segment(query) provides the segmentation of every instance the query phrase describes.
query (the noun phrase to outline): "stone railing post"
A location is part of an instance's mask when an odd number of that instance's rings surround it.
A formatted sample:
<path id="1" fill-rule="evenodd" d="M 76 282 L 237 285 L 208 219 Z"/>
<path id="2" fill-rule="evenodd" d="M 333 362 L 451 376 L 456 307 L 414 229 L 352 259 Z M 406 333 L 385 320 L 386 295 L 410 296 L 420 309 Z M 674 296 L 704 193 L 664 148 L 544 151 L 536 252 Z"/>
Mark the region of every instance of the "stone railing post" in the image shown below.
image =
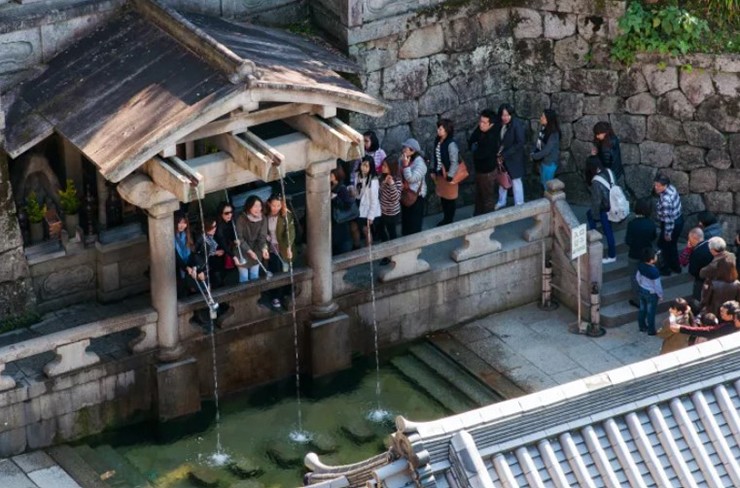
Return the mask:
<path id="1" fill-rule="evenodd" d="M 43 369 L 45 374 L 49 377 L 55 376 L 98 363 L 101 359 L 93 351 L 86 351 L 90 344 L 90 339 L 83 340 L 59 346 L 55 348 L 56 358 L 45 365 Z"/>
<path id="2" fill-rule="evenodd" d="M 335 314 L 338 308 L 333 300 L 332 279 L 331 204 L 329 173 L 336 165 L 335 160 L 326 160 L 310 164 L 306 171 L 306 187 L 308 262 L 313 271 L 312 290 L 312 299 L 313 305 L 311 313 L 315 318 L 328 318 Z"/>

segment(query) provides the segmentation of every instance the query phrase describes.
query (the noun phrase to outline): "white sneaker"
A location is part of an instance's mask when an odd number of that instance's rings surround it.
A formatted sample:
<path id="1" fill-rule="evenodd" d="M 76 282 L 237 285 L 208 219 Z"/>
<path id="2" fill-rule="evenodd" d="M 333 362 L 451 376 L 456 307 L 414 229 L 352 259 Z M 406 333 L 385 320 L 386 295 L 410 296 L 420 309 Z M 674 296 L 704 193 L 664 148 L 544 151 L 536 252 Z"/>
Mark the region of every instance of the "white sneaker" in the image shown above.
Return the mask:
<path id="1" fill-rule="evenodd" d="M 497 203 L 494 208 L 495 211 L 503 208 L 506 207 L 506 204 Z"/>
<path id="2" fill-rule="evenodd" d="M 612 258 L 607 257 L 602 259 L 602 264 L 610 264 L 616 262 L 617 258 L 615 257 L 610 257 Z"/>

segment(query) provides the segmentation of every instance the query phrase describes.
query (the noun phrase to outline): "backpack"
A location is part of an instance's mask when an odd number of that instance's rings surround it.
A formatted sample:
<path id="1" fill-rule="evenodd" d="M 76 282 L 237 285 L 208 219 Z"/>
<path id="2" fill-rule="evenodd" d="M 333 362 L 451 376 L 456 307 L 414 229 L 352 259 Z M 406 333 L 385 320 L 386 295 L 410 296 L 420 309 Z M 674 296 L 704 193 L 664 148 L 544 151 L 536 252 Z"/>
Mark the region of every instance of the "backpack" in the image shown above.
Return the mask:
<path id="1" fill-rule="evenodd" d="M 609 209 L 607 213 L 608 219 L 612 222 L 620 222 L 627 218 L 630 213 L 629 206 L 629 202 L 620 186 L 616 184 L 611 184 L 605 180 L 602 176 L 598 175 L 593 178 L 596 180 L 609 190 Z M 615 181 L 613 173 L 610 169 L 607 169 L 608 174 L 611 181 Z"/>

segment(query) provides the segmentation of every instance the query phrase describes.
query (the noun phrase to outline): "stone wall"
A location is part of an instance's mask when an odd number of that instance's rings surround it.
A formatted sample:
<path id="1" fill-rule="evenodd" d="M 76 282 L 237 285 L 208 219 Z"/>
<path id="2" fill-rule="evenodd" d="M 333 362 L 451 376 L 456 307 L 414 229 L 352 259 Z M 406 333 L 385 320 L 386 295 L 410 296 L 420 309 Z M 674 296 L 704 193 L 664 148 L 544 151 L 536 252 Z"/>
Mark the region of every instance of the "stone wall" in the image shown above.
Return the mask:
<path id="1" fill-rule="evenodd" d="M 4 152 L 0 150 L 0 313 L 0 324 L 9 317 L 22 315 L 33 308 L 35 301 L 27 262 L 23 253 L 23 242 L 16 215 L 16 210 L 9 178 L 8 162 Z M 0 127 L 0 143 L 3 141 L 2 131 Z"/>
<path id="2" fill-rule="evenodd" d="M 387 101 L 391 110 L 378 120 L 354 114 L 350 122 L 358 129 L 376 129 L 386 151 L 397 152 L 404 138 L 415 136 L 430 155 L 437 117 L 451 118 L 457 127 L 457 139 L 467 148 L 465 140 L 476 124 L 478 113 L 485 108 L 497 108 L 501 102 L 512 102 L 519 116 L 528 120 L 530 141 L 536 137 L 537 120 L 543 109 L 552 108 L 559 112 L 563 137 L 559 178 L 565 182 L 569 201 L 586 201 L 587 191 L 580 172 L 591 149 L 592 127 L 597 121 L 610 121 L 620 139 L 629 192 L 633 198 L 650 195 L 652 178 L 659 170 L 671 176 L 682 196 L 687 215 L 706 208 L 718 214 L 728 223 L 728 233 L 739 227 L 740 186 L 740 56 L 692 55 L 680 60 L 645 55 L 632 67 L 624 67 L 609 59 L 610 42 L 618 32 L 617 21 L 624 11 L 625 2 L 524 0 L 515 2 L 393 2 L 385 0 L 347 1 L 345 23 L 333 22 L 330 33 L 346 40 L 350 56 L 364 68 L 359 83 L 370 94 Z M 530 198 L 542 194 L 531 164 L 526 188 Z M 501 3 L 515 8 L 490 8 Z M 361 3 L 365 8 L 351 8 Z"/>

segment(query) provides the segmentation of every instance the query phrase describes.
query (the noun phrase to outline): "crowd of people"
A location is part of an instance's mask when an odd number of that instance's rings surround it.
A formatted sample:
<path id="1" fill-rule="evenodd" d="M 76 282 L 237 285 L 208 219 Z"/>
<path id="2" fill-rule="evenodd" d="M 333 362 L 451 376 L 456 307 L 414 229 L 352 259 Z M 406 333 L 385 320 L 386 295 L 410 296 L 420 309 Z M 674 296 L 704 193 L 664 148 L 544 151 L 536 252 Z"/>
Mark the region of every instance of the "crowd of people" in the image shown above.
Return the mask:
<path id="1" fill-rule="evenodd" d="M 659 173 L 652 184 L 658 200 L 654 210 L 651 198 L 637 199 L 626 233 L 632 292 L 629 303 L 639 309 L 638 328 L 651 335 L 671 331 L 693 337 L 711 337 L 731 330 L 724 325 L 736 311 L 740 295 L 737 261 L 720 235 L 721 227 L 714 215 L 703 211 L 699 216 L 699 226 L 690 230 L 686 247 L 678 253 L 678 240 L 685 224 L 679 193 L 668 177 Z M 379 242 L 395 239 L 398 235 L 407 236 L 421 231 L 430 179 L 439 198 L 442 214 L 438 227 L 452 223 L 455 218 L 460 183 L 469 176 L 452 120 L 438 119 L 434 143 L 426 159 L 416 138 L 406 139 L 398 156 L 389 155 L 381 146 L 374 131 L 363 133 L 365 156 L 353 161 L 338 160 L 336 168 L 330 172 L 332 253 L 336 255 Z M 264 275 L 283 271 L 295 258 L 296 222 L 283 195 L 273 194 L 265 201 L 250 195 L 238 217 L 229 201 L 220 203 L 216 217 L 206 217 L 198 234 L 189 232 L 187 215 L 178 213 L 175 219 L 178 296 L 207 291 L 213 287 L 256 280 Z M 482 215 L 508 206 L 510 189 L 514 205 L 524 204 L 524 179 L 528 159 L 533 161 L 544 191 L 559 167 L 561 135 L 556 111 L 547 108 L 540 116 L 537 137 L 527 158 L 524 122 L 517 118 L 513 106 L 503 103 L 497 110 L 483 109 L 467 144 L 472 156 L 475 198 L 473 215 Z M 592 197 L 586 220 L 590 229 L 600 228 L 607 244 L 603 264 L 616 262 L 616 245 L 613 228 L 614 189 L 625 186 L 619 139 L 608 122 L 600 121 L 593 128 L 593 149 L 585 164 L 585 181 Z M 663 298 L 662 277 L 681 272 L 684 266 L 695 280 L 688 313 L 680 299 L 672 303 L 670 328 L 655 329 L 657 305 Z M 290 285 L 267 292 L 263 303 L 278 312 L 284 308 Z M 740 233 L 733 242 L 740 250 Z"/>
<path id="2" fill-rule="evenodd" d="M 283 272 L 295 260 L 296 222 L 284 196 L 280 194 L 273 194 L 264 202 L 254 194 L 247 199 L 240 214 L 235 216 L 234 208 L 227 200 L 218 205 L 217 216 L 208 216 L 203 219 L 202 228 L 195 233 L 190 232 L 188 216 L 183 211 L 175 214 L 175 254 L 178 297 L 201 293 L 206 302 L 212 307 L 211 289 L 230 284 L 243 283 L 259 279 L 261 275 Z M 261 302 L 276 311 L 282 311 L 291 293 L 290 284 L 267 291 Z M 194 316 L 198 322 L 206 323 L 208 309 Z M 226 310 L 219 310 L 220 320 Z"/>

